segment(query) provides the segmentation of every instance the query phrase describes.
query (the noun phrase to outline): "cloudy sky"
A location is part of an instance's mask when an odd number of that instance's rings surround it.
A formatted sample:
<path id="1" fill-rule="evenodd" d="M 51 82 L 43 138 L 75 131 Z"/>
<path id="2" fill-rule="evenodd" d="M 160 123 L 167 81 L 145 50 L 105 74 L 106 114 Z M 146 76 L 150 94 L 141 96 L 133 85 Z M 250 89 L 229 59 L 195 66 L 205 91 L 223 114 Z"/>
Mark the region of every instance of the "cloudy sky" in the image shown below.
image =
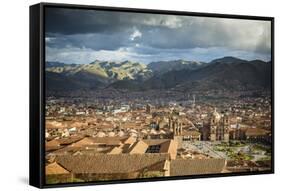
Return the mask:
<path id="1" fill-rule="evenodd" d="M 47 8 L 46 15 L 45 37 L 46 45 L 46 61 L 55 61 L 82 64 L 89 63 L 95 60 L 120 61 L 128 60 L 146 63 L 163 60 L 176 60 L 180 59 L 202 61 L 208 62 L 216 58 L 227 56 L 234 56 L 249 60 L 256 59 L 261 59 L 267 61 L 271 59 L 271 34 L 269 21 L 263 21 L 199 17 L 166 15 L 133 13 L 71 9 Z"/>

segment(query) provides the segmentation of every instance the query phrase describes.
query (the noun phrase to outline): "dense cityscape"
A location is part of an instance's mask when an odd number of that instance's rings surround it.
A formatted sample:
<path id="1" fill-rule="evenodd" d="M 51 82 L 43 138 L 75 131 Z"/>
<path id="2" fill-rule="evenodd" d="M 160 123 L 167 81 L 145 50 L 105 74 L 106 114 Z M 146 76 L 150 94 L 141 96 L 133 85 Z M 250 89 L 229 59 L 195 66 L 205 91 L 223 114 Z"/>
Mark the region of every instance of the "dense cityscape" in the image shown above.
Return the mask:
<path id="1" fill-rule="evenodd" d="M 49 8 L 45 9 L 45 59 L 43 76 L 45 80 L 45 184 L 52 184 L 83 182 L 95 182 L 121 180 L 146 179 L 158 177 L 191 177 L 191 175 L 220 175 L 266 173 L 272 170 L 272 90 L 272 77 L 271 22 L 266 20 L 225 18 L 219 17 L 177 15 L 143 12 L 117 11 L 59 8 Z"/>
<path id="2" fill-rule="evenodd" d="M 46 111 L 46 182 L 51 183 L 76 182 L 125 179 L 205 174 L 262 171 L 271 169 L 271 101 L 270 94 L 260 92 L 260 97 L 250 96 L 243 97 L 241 92 L 224 93 L 226 98 L 230 95 L 229 99 L 219 98 L 217 92 L 215 100 L 208 97 L 203 93 L 187 94 L 173 91 L 129 92 L 110 89 L 109 90 L 91 92 L 85 97 L 78 96 L 74 93 L 67 96 L 57 97 L 52 96 L 47 98 Z"/>

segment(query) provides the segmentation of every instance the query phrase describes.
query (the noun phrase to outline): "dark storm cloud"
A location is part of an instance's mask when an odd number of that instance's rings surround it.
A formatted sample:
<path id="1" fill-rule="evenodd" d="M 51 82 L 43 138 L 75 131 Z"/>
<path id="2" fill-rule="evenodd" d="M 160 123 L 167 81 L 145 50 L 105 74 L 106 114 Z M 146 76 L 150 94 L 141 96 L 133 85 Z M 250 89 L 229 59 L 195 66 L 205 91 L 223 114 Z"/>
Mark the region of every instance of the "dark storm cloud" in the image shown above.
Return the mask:
<path id="1" fill-rule="evenodd" d="M 116 23 L 119 23 L 119 17 L 114 17 L 110 14 L 106 14 L 106 12 L 87 10 L 66 9 L 54 8 L 47 8 L 46 13 L 46 32 L 50 34 L 57 34 L 55 33 L 69 35 L 74 34 L 93 33 L 108 32 L 112 32 L 119 29 L 121 26 L 116 25 Z"/>
<path id="2" fill-rule="evenodd" d="M 112 57 L 125 57 L 129 55 L 128 59 L 133 57 L 135 59 L 139 58 L 140 60 L 147 59 L 147 63 L 153 54 L 156 57 L 170 55 L 169 57 L 183 57 L 184 52 L 191 52 L 198 49 L 205 50 L 210 49 L 213 55 L 217 55 L 213 50 L 219 51 L 224 50 L 230 54 L 235 55 L 241 52 L 241 55 L 252 55 L 269 58 L 271 45 L 270 42 L 270 22 L 264 21 L 212 18 L 150 14 L 111 12 L 88 10 L 62 9 L 49 8 L 46 13 L 46 40 L 49 50 L 62 50 L 72 52 L 72 50 L 87 50 L 87 56 L 90 50 L 97 51 L 104 51 L 101 53 L 110 56 L 110 51 L 114 51 Z M 57 51 L 51 51 L 54 55 Z M 170 56 L 173 52 L 174 56 Z"/>
<path id="3" fill-rule="evenodd" d="M 47 38 L 48 40 L 47 44 L 49 47 L 56 48 L 74 47 L 81 48 L 90 48 L 94 50 L 101 50 L 99 49 L 108 50 L 113 50 L 117 49 L 122 46 L 126 46 L 128 45 L 127 38 L 124 38 L 124 35 L 118 34 L 120 35 L 114 34 L 116 35 L 106 35 L 97 33 L 95 34 L 85 34 L 65 35 L 58 35 L 51 37 Z"/>
<path id="4" fill-rule="evenodd" d="M 117 32 L 127 31 L 128 27 L 139 27 L 153 25 L 165 25 L 166 23 L 165 19 L 162 19 L 161 15 L 144 14 L 136 13 L 116 12 L 88 10 L 67 9 L 55 8 L 47 8 L 46 13 L 46 32 L 51 35 L 58 34 L 72 35 L 73 34 L 98 33 L 104 33 L 111 34 Z"/>

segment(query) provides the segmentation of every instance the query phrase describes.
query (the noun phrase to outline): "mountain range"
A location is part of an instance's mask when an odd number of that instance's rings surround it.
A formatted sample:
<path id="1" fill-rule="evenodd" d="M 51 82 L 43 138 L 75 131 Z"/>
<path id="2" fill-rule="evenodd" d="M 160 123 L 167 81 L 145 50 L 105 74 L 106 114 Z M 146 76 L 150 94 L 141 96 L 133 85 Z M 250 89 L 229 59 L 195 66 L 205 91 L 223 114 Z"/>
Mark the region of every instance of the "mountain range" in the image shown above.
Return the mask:
<path id="1" fill-rule="evenodd" d="M 231 90 L 266 89 L 270 89 L 271 85 L 271 62 L 266 62 L 259 60 L 255 60 L 249 61 L 233 57 L 224 57 L 208 62 L 201 62 L 181 60 L 165 61 L 153 62 L 147 65 L 142 63 L 127 61 L 121 62 L 97 61 L 87 64 L 67 64 L 56 62 L 46 62 L 46 85 L 47 91 L 63 91 L 86 90 L 93 90 L 103 88 L 109 88 L 133 90 L 143 91 L 153 89 L 177 89 L 187 91 L 192 90 L 226 89 Z"/>

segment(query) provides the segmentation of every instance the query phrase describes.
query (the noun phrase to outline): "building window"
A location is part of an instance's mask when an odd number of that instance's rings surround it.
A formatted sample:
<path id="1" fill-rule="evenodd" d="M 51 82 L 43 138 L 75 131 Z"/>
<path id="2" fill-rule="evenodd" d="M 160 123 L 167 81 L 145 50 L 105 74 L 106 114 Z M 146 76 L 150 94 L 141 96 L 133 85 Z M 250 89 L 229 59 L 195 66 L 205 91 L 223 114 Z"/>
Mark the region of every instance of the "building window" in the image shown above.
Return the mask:
<path id="1" fill-rule="evenodd" d="M 160 149 L 160 145 L 150 145 L 147 149 L 145 153 L 159 153 Z"/>

